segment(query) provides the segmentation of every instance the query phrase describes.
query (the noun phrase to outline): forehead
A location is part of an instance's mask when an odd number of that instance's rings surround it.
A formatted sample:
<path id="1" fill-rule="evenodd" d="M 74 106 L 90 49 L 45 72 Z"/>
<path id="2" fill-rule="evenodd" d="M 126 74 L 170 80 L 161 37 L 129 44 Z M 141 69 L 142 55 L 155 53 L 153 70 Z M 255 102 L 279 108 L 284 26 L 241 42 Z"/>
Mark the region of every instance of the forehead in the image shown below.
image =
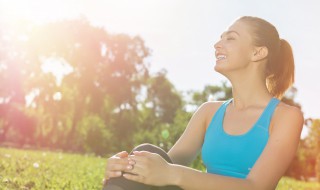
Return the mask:
<path id="1" fill-rule="evenodd" d="M 234 30 L 228 30 L 226 31 L 221 34 L 221 38 L 225 35 L 232 34 L 233 33 L 239 36 L 241 35 L 236 31 Z"/>
<path id="2" fill-rule="evenodd" d="M 228 27 L 226 31 L 222 33 L 222 35 L 231 34 L 233 34 L 246 38 L 250 37 L 251 34 L 250 33 L 249 27 L 247 23 L 239 21 L 237 21 L 235 22 Z"/>

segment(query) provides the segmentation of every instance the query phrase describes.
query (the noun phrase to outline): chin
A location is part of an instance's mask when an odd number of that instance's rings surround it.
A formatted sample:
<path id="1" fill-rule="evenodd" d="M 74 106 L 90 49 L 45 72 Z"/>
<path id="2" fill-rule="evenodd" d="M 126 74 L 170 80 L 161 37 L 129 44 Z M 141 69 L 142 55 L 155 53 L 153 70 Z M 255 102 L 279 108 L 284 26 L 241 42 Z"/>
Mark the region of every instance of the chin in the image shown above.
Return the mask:
<path id="1" fill-rule="evenodd" d="M 224 71 L 226 70 L 224 69 L 218 65 L 219 66 L 215 65 L 214 68 L 214 70 L 224 76 L 226 76 Z"/>
<path id="2" fill-rule="evenodd" d="M 216 64 L 214 67 L 214 69 L 215 71 L 221 73 L 219 72 L 223 72 L 221 71 L 223 70 L 220 65 Z"/>

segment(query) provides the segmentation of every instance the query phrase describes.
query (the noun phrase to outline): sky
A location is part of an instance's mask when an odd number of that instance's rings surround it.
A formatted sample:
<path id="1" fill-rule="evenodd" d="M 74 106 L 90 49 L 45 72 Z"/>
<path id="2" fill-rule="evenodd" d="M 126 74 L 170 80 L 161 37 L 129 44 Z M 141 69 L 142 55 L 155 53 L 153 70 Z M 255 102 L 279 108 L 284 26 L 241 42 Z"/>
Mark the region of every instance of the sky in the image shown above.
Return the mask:
<path id="1" fill-rule="evenodd" d="M 59 19 L 74 18 L 84 15 L 93 25 L 102 26 L 110 33 L 123 33 L 133 36 L 139 36 L 144 40 L 146 45 L 152 52 L 148 62 L 150 62 L 152 72 L 156 72 L 162 69 L 166 69 L 168 78 L 179 91 L 196 90 L 202 90 L 207 85 L 221 85 L 221 81 L 227 81 L 231 85 L 227 78 L 214 70 L 215 60 L 213 44 L 219 39 L 222 32 L 238 17 L 247 15 L 260 17 L 270 22 L 277 28 L 281 38 L 286 39 L 292 46 L 295 62 L 295 80 L 294 87 L 298 89 L 295 101 L 301 104 L 305 118 L 320 118 L 320 102 L 318 98 L 320 94 L 320 62 L 320 56 L 318 44 L 320 44 L 320 3 L 316 0 L 270 0 L 266 1 L 244 0 L 229 0 L 225 1 L 211 0 L 92 0 L 57 0 L 53 1 L 43 0 L 30 0 L 26 1 L 10 0 L 0 0 L 0 22 L 8 22 L 20 18 L 28 19 L 41 23 Z"/>

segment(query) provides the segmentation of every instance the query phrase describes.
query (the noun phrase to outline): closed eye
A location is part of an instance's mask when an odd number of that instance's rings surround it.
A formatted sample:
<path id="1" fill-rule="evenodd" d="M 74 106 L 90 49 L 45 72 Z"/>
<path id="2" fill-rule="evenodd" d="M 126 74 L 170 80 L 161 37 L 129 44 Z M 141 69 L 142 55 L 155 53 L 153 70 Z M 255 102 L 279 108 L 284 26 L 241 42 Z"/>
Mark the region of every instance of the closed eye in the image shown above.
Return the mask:
<path id="1" fill-rule="evenodd" d="M 236 38 L 230 35 L 225 36 L 223 37 L 222 35 L 221 39 L 230 40 L 235 40 Z"/>

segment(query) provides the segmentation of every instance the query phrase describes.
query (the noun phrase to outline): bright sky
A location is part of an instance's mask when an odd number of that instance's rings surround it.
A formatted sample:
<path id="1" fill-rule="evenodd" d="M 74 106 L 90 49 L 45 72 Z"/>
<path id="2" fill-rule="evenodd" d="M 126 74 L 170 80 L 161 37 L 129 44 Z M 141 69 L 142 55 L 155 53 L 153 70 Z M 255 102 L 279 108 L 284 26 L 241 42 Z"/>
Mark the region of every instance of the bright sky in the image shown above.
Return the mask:
<path id="1" fill-rule="evenodd" d="M 226 1 L 216 0 L 100 0 L 57 0 L 53 1 L 43 0 L 30 0 L 26 1 L 10 0 L 0 0 L 0 22 L 6 22 L 19 18 L 30 19 L 37 22 L 44 22 L 51 20 L 77 17 L 84 14 L 94 25 L 104 26 L 110 33 L 125 33 L 132 36 L 139 35 L 144 39 L 147 46 L 152 49 L 152 55 L 150 60 L 152 72 L 158 71 L 164 67 L 168 72 L 168 77 L 179 91 L 191 90 L 202 90 L 205 85 L 221 84 L 221 80 L 227 80 L 224 76 L 214 70 L 215 59 L 213 45 L 218 39 L 221 33 L 239 16 L 248 15 L 256 16 L 266 19 L 275 25 L 280 33 L 280 37 L 285 39 L 291 43 L 294 52 L 296 68 L 295 86 L 298 90 L 296 101 L 301 103 L 305 117 L 320 118 L 320 103 L 317 99 L 320 95 L 320 62 L 320 54 L 317 46 L 320 42 L 320 2 L 313 0 L 302 1 L 296 0 L 287 1 L 283 0 L 267 0 L 263 1 L 247 0 L 230 0 Z"/>

